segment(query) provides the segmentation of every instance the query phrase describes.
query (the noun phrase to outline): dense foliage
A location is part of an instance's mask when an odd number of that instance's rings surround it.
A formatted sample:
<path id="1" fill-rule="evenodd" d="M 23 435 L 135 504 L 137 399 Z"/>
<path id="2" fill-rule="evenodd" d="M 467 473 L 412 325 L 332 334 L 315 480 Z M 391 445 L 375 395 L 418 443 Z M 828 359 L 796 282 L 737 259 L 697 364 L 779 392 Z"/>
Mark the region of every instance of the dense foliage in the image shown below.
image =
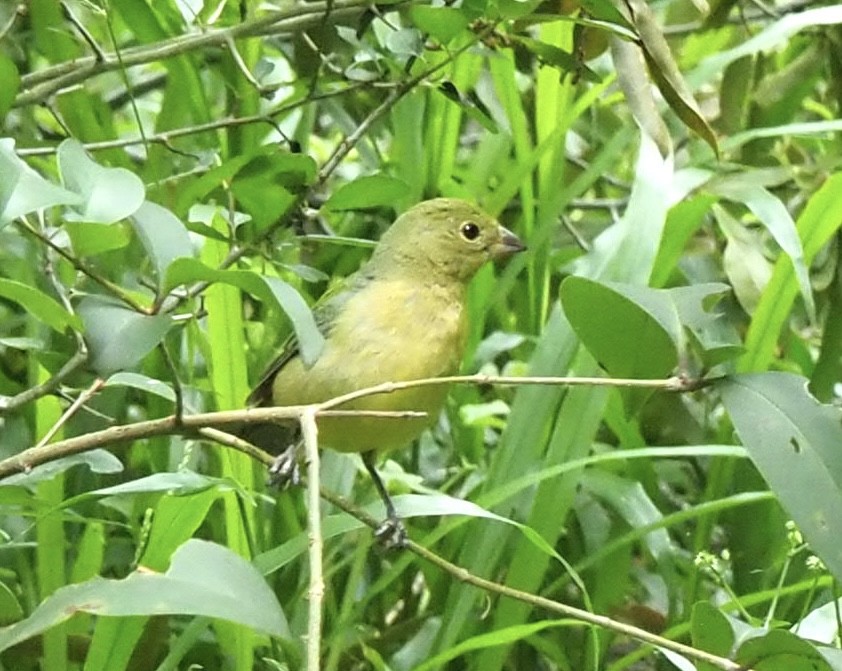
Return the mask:
<path id="1" fill-rule="evenodd" d="M 794 1 L 500 0 L 270 3 L 251 0 L 34 0 L 0 5 L 0 547 L 0 668 L 11 669 L 375 669 L 409 670 L 842 669 L 837 579 L 842 577 L 842 431 L 838 410 L 842 364 L 842 270 L 838 262 L 842 203 L 842 5 Z M 470 287 L 471 335 L 464 373 L 613 378 L 612 384 L 456 385 L 436 427 L 381 468 L 418 549 L 391 554 L 377 548 L 363 512 L 322 503 L 325 594 L 320 639 L 304 640 L 314 629 L 305 492 L 266 487 L 264 464 L 234 449 L 214 411 L 238 410 L 265 365 L 292 331 L 315 357 L 320 339 L 308 307 L 334 279 L 352 272 L 397 212 L 438 194 L 475 200 L 528 243 L 530 249 L 503 268 L 485 268 Z M 358 457 L 323 452 L 321 486 L 383 516 Z M 599 626 L 559 615 L 552 601 L 606 616 Z M 513 599 L 477 577 L 518 590 Z M 425 548 L 462 569 L 419 556 Z"/>

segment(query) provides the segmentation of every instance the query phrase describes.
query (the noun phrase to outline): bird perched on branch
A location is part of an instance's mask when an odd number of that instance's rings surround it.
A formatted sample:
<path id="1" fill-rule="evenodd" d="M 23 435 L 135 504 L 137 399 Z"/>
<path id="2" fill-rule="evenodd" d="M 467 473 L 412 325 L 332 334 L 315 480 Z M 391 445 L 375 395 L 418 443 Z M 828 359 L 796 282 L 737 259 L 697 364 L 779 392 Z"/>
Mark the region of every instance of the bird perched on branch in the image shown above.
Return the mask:
<path id="1" fill-rule="evenodd" d="M 440 198 L 419 203 L 401 215 L 385 233 L 366 264 L 324 295 L 313 309 L 316 322 L 325 338 L 324 350 L 314 363 L 308 367 L 300 356 L 297 342 L 291 337 L 248 398 L 249 406 L 282 406 L 317 403 L 378 384 L 452 375 L 459 369 L 468 330 L 466 300 L 467 284 L 487 261 L 505 258 L 526 248 L 518 237 L 473 205 L 460 199 Z M 339 409 L 424 412 L 427 416 L 414 418 L 352 417 L 319 417 L 319 445 L 343 452 L 359 452 L 386 507 L 387 518 L 375 535 L 398 546 L 405 541 L 405 530 L 374 466 L 378 455 L 411 442 L 438 417 L 447 393 L 446 385 L 433 385 L 362 397 L 342 405 Z M 275 476 L 290 477 L 298 463 L 294 445 L 277 459 L 271 470 Z"/>

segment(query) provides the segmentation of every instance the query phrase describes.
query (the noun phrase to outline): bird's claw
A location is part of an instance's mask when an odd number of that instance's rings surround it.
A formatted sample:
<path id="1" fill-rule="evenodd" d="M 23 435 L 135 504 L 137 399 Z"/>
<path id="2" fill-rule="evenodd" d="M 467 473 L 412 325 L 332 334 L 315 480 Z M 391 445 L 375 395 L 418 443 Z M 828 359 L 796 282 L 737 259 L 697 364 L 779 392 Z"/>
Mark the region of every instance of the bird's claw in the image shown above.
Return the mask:
<path id="1" fill-rule="evenodd" d="M 269 484 L 283 489 L 290 485 L 297 486 L 301 483 L 301 476 L 297 450 L 291 447 L 286 450 L 274 459 L 268 470 L 269 476 Z"/>
<path id="2" fill-rule="evenodd" d="M 388 517 L 385 521 L 376 528 L 374 536 L 378 543 L 386 550 L 393 550 L 405 548 L 407 545 L 408 535 L 405 527 L 402 521 L 397 517 Z"/>

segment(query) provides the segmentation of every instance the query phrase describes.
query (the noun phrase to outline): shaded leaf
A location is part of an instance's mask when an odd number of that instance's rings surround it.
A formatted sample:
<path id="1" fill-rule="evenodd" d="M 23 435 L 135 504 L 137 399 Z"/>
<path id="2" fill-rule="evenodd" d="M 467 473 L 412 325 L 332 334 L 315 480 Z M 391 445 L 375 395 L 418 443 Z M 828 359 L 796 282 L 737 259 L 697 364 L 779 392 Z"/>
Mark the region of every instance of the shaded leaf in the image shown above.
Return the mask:
<path id="1" fill-rule="evenodd" d="M 270 305 L 280 309 L 289 317 L 298 340 L 303 362 L 310 364 L 316 361 L 324 346 L 324 338 L 316 325 L 310 308 L 298 292 L 290 285 L 277 278 L 265 277 L 251 271 L 231 270 L 214 270 L 193 258 L 179 258 L 168 269 L 163 290 L 168 291 L 179 285 L 200 281 L 219 282 L 235 286 Z"/>
<path id="2" fill-rule="evenodd" d="M 491 133 L 497 133 L 499 129 L 490 114 L 487 108 L 478 97 L 475 92 L 471 91 L 467 94 L 463 94 L 451 81 L 446 80 L 441 82 L 436 90 L 443 95 L 449 100 L 459 105 L 463 111 L 472 119 L 476 121 Z"/>
<path id="3" fill-rule="evenodd" d="M 837 409 L 819 404 L 807 391 L 807 379 L 789 373 L 769 372 L 734 376 L 717 383 L 724 405 L 732 420 L 738 436 L 758 469 L 807 540 L 835 576 L 842 577 L 842 519 L 837 512 L 842 508 L 842 429 Z"/>
<path id="4" fill-rule="evenodd" d="M 511 37 L 513 44 L 520 46 L 535 56 L 542 63 L 557 68 L 563 73 L 574 73 L 588 81 L 596 83 L 601 82 L 601 77 L 595 72 L 586 66 L 570 53 L 550 44 L 524 36 L 515 35 Z"/>
<path id="5" fill-rule="evenodd" d="M 145 199 L 145 188 L 139 177 L 124 168 L 110 168 L 102 166 L 91 159 L 80 142 L 73 139 L 66 139 L 60 144 L 57 153 L 57 158 L 60 174 L 65 187 L 80 196 L 80 204 L 65 215 L 69 220 L 96 223 L 110 224 L 127 217 L 136 211 Z"/>
<path id="6" fill-rule="evenodd" d="M 176 398 L 173 389 L 170 385 L 158 380 L 139 373 L 129 372 L 120 372 L 110 376 L 104 385 L 105 387 L 118 386 L 122 386 L 134 388 L 144 392 L 154 394 L 171 402 L 175 402 Z"/>
<path id="7" fill-rule="evenodd" d="M 358 178 L 339 187 L 326 202 L 324 207 L 330 210 L 338 211 L 364 209 L 380 207 L 390 207 L 395 208 L 398 203 L 409 195 L 409 186 L 402 180 L 382 174 L 375 174 Z"/>
<path id="8" fill-rule="evenodd" d="M 691 629 L 692 643 L 695 648 L 726 658 L 730 657 L 735 640 L 735 634 L 727 618 L 719 609 L 709 602 L 701 601 L 693 605 L 691 616 Z M 696 661 L 698 671 L 716 671 L 716 667 L 704 661 Z"/>
<path id="9" fill-rule="evenodd" d="M 181 221 L 170 210 L 149 201 L 144 201 L 130 218 L 131 223 L 154 265 L 159 282 L 159 286 L 164 283 L 167 268 L 175 259 L 183 257 L 192 257 L 193 249 L 187 229 Z"/>
<path id="10" fill-rule="evenodd" d="M 751 638 L 744 642 L 737 651 L 736 660 L 741 664 L 756 671 L 780 671 L 784 669 L 788 671 L 833 671 L 831 667 L 814 645 L 790 632 L 779 630 L 772 630 L 763 636 Z"/>
<path id="11" fill-rule="evenodd" d="M 125 307 L 123 305 L 98 296 L 87 296 L 79 305 L 78 310 L 85 327 L 85 337 L 90 349 L 92 366 L 100 375 L 107 375 L 116 371 L 132 367 L 141 361 L 164 337 L 172 325 L 172 319 L 167 315 L 145 315 Z"/>
<path id="12" fill-rule="evenodd" d="M 784 204 L 764 187 L 752 182 L 750 174 L 742 179 L 724 179 L 708 185 L 710 191 L 731 200 L 744 204 L 767 229 L 791 260 L 795 271 L 795 275 L 811 321 L 815 321 L 815 303 L 810 282 L 808 267 L 796 225 Z"/>
<path id="13" fill-rule="evenodd" d="M 82 323 L 78 316 L 71 314 L 59 302 L 35 288 L 29 285 L 9 279 L 0 278 L 0 297 L 10 300 L 20 305 L 31 315 L 57 332 L 62 333 L 68 326 L 76 330 L 81 330 Z"/>
<path id="14" fill-rule="evenodd" d="M 103 616 L 143 616 L 181 614 L 226 619 L 277 636 L 289 636 L 289 629 L 284 615 L 275 597 L 258 572 L 245 560 L 226 548 L 206 541 L 190 539 L 173 554 L 170 568 L 164 573 L 155 573 L 140 569 L 121 580 L 98 578 L 61 588 L 41 603 L 27 619 L 0 630 L 0 651 L 39 634 L 68 619 L 77 611 Z"/>
<path id="15" fill-rule="evenodd" d="M 469 21 L 460 9 L 446 6 L 435 7 L 427 5 L 412 5 L 410 9 L 410 15 L 415 26 L 443 44 L 447 44 L 458 35 L 463 33 L 468 29 Z"/>
<path id="16" fill-rule="evenodd" d="M 108 474 L 122 472 L 123 466 L 119 459 L 104 449 L 97 449 L 72 455 L 44 463 L 33 468 L 27 472 L 9 476 L 0 480 L 0 485 L 18 485 L 31 486 L 44 481 L 49 480 L 58 475 L 77 465 L 86 465 L 93 473 Z"/>
<path id="17" fill-rule="evenodd" d="M 634 26 L 637 30 L 642 50 L 651 74 L 659 89 L 671 108 L 684 123 L 706 141 L 718 156 L 719 150 L 716 136 L 704 117 L 681 73 L 661 29 L 648 5 L 642 0 L 625 0 Z"/>
<path id="18" fill-rule="evenodd" d="M 11 108 L 20 86 L 20 76 L 14 63 L 5 53 L 0 53 L 0 124 L 3 121 L 6 115 Z"/>

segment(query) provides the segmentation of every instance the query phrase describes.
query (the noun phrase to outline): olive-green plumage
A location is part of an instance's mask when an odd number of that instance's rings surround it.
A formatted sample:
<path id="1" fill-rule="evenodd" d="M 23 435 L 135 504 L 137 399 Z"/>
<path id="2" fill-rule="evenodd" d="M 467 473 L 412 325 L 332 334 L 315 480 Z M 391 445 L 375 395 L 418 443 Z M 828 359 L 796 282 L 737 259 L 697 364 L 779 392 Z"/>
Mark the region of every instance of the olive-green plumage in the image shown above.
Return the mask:
<path id="1" fill-rule="evenodd" d="M 321 355 L 309 369 L 301 360 L 295 343 L 290 341 L 249 398 L 251 405 L 292 405 L 319 402 L 380 383 L 450 375 L 458 371 L 467 333 L 466 288 L 473 275 L 489 260 L 508 256 L 524 248 L 518 238 L 476 207 L 462 200 L 441 198 L 420 203 L 399 217 L 382 237 L 371 258 L 359 271 L 331 290 L 314 308 L 315 318 L 327 341 Z M 341 451 L 358 452 L 393 449 L 407 444 L 437 417 L 448 391 L 444 385 L 422 387 L 362 398 L 345 405 L 343 409 L 426 411 L 425 419 L 343 418 L 322 418 L 318 420 L 320 445 Z"/>
<path id="2" fill-rule="evenodd" d="M 518 238 L 478 208 L 462 200 L 441 198 L 422 202 L 399 217 L 382 238 L 370 259 L 360 270 L 329 290 L 314 308 L 315 319 L 326 340 L 321 356 L 310 366 L 303 364 L 296 342 L 290 339 L 248 399 L 249 405 L 293 405 L 315 403 L 389 381 L 394 382 L 443 376 L 457 372 L 463 353 L 468 326 L 465 300 L 467 285 L 479 269 L 489 260 L 506 257 L 525 248 Z M 376 533 L 379 538 L 400 546 L 407 536 L 374 466 L 376 452 L 407 445 L 438 417 L 448 390 L 443 384 L 363 397 L 342 405 L 342 409 L 399 411 L 408 410 L 426 412 L 424 418 L 318 417 L 319 444 L 340 451 L 360 453 L 386 507 L 387 520 Z M 276 480 L 296 479 L 296 449 L 292 446 L 269 468 Z"/>

